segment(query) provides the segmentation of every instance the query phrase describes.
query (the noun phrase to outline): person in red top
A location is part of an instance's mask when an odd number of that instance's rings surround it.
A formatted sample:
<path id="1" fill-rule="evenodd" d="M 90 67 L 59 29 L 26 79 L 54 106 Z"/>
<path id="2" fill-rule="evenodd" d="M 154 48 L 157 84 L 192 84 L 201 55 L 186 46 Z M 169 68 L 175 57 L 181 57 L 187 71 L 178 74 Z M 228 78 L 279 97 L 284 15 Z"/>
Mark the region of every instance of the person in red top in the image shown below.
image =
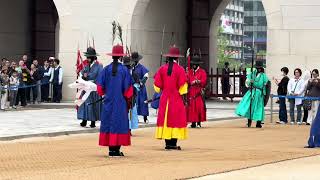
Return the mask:
<path id="1" fill-rule="evenodd" d="M 199 64 L 202 64 L 201 59 L 199 55 L 196 55 L 191 58 L 191 68 L 188 72 L 188 84 L 189 88 L 188 93 L 188 98 L 189 102 L 187 110 L 188 116 L 187 114 L 188 120 L 188 122 L 192 123 L 191 128 L 201 127 L 201 122 L 207 121 L 206 120 L 206 113 L 205 102 L 203 98 L 203 93 L 207 83 L 207 75 L 204 69 L 200 68 Z"/>
<path id="2" fill-rule="evenodd" d="M 183 67 L 179 66 L 177 62 L 179 57 L 184 57 L 180 55 L 179 48 L 175 47 L 171 47 L 168 54 L 165 54 L 164 57 L 168 57 L 168 62 L 164 65 L 159 68 L 155 75 L 154 84 L 154 88 L 157 93 L 163 92 L 160 98 L 160 102 L 157 121 L 156 133 L 155 137 L 158 139 L 164 139 L 166 144 L 165 149 L 168 150 L 181 150 L 181 146 L 177 146 L 177 139 L 182 140 L 187 138 L 187 126 L 186 111 L 182 96 L 187 94 L 188 87 L 186 74 Z"/>

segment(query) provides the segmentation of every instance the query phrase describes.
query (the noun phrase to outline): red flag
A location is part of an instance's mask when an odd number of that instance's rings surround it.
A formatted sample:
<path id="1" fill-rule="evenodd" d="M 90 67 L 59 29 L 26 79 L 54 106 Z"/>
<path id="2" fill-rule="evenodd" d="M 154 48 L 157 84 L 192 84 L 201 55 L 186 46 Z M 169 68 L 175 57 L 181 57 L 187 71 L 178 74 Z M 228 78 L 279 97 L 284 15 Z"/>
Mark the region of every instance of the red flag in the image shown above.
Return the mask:
<path id="1" fill-rule="evenodd" d="M 77 76 L 78 76 L 80 72 L 83 68 L 83 58 L 82 60 L 80 49 L 78 49 L 77 56 L 76 68 L 76 72 Z"/>

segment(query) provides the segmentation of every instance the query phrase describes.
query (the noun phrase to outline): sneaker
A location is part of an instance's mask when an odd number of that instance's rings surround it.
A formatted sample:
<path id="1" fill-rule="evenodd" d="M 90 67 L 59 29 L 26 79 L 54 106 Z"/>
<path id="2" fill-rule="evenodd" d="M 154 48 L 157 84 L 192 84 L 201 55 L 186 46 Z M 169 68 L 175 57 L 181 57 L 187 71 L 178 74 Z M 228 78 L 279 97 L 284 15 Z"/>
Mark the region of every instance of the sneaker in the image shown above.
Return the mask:
<path id="1" fill-rule="evenodd" d="M 303 125 L 306 125 L 308 123 L 306 122 L 302 122 Z"/>
<path id="2" fill-rule="evenodd" d="M 301 122 L 297 122 L 297 125 L 302 125 L 302 123 Z"/>
<path id="3" fill-rule="evenodd" d="M 288 124 L 286 122 L 282 121 L 278 121 L 275 123 L 280 124 Z"/>
<path id="4" fill-rule="evenodd" d="M 290 122 L 291 125 L 294 125 L 296 123 L 294 122 Z"/>
<path id="5" fill-rule="evenodd" d="M 13 106 L 14 109 L 17 109 L 17 106 Z"/>
<path id="6" fill-rule="evenodd" d="M 311 124 L 310 123 L 306 123 L 306 125 L 310 126 Z"/>

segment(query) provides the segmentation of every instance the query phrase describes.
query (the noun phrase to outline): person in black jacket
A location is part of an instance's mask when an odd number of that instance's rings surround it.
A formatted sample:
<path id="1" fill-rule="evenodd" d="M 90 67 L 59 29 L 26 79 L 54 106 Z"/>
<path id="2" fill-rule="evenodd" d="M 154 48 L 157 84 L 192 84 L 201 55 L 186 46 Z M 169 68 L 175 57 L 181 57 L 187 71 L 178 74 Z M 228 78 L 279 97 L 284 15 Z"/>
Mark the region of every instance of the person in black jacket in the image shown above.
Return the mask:
<path id="1" fill-rule="evenodd" d="M 222 76 L 221 80 L 222 88 L 223 100 L 227 100 L 227 97 L 230 93 L 230 71 L 231 73 L 229 66 L 229 62 L 225 62 L 225 66 L 222 71 Z"/>
<path id="2" fill-rule="evenodd" d="M 37 83 L 40 79 L 41 81 L 41 73 L 39 69 L 35 67 L 37 66 L 33 64 L 31 66 L 30 76 L 31 74 L 31 82 L 32 88 L 31 86 L 33 98 L 32 101 L 34 105 L 36 101 L 38 96 L 38 88 Z"/>
<path id="3" fill-rule="evenodd" d="M 283 67 L 281 70 L 283 77 L 279 83 L 275 78 L 275 82 L 278 86 L 277 92 L 279 96 L 286 96 L 287 94 L 287 90 L 289 79 L 289 77 L 287 76 L 289 72 L 289 70 L 287 67 Z M 279 98 L 279 121 L 276 122 L 279 124 L 285 124 L 288 122 L 286 104 L 286 98 Z"/>

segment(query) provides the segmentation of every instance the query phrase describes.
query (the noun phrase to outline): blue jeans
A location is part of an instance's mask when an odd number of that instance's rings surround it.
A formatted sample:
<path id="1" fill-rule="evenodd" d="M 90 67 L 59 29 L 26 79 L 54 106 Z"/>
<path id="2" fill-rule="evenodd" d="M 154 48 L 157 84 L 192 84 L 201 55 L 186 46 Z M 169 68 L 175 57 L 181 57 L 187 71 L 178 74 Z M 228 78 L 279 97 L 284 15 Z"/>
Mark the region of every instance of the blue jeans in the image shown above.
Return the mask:
<path id="1" fill-rule="evenodd" d="M 284 122 L 287 123 L 288 121 L 287 113 L 286 104 L 286 98 L 279 98 L 279 120 Z"/>
<path id="2" fill-rule="evenodd" d="M 295 122 L 295 101 L 294 99 L 289 99 L 290 105 L 290 114 L 291 122 Z M 296 108 L 297 106 L 297 122 L 300 122 L 301 124 L 302 112 L 302 103 L 301 105 L 297 105 Z"/>

